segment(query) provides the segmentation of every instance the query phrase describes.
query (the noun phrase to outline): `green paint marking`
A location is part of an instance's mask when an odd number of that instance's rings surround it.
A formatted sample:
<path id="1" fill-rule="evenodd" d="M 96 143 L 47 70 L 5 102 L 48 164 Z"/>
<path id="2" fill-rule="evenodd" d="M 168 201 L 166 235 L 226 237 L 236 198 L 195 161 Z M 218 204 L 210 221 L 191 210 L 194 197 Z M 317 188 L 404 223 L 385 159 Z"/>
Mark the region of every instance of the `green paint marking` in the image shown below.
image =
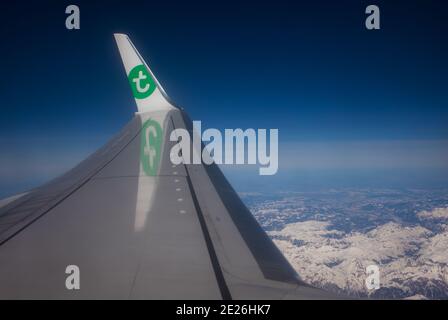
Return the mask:
<path id="1" fill-rule="evenodd" d="M 163 136 L 163 132 L 161 127 L 159 123 L 153 119 L 149 119 L 142 125 L 141 137 L 141 141 L 140 158 L 143 169 L 145 173 L 149 176 L 153 176 L 157 175 L 161 156 L 161 149 Z"/>
<path id="2" fill-rule="evenodd" d="M 131 70 L 129 74 L 128 78 L 133 94 L 136 99 L 143 99 L 149 97 L 153 93 L 156 88 L 155 82 L 145 66 L 143 65 L 138 65 Z"/>

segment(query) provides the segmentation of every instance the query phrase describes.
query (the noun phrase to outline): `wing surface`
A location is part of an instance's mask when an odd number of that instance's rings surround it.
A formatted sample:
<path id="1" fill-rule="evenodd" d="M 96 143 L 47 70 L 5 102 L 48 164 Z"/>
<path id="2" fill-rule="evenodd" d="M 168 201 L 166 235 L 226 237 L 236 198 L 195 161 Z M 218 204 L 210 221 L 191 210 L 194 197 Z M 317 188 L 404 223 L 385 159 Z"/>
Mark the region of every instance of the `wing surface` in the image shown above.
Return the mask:
<path id="1" fill-rule="evenodd" d="M 0 203 L 0 298 L 107 299 L 311 299 L 334 298 L 327 293 L 304 284 L 281 253 L 258 224 L 216 165 L 192 164 L 173 164 L 170 159 L 170 153 L 177 141 L 171 141 L 173 129 L 185 129 L 192 134 L 192 123 L 184 111 L 174 107 L 152 72 L 126 35 L 116 35 L 116 39 L 139 112 L 111 141 L 73 169 L 56 179 L 27 193 Z M 75 266 L 79 269 L 80 289 L 69 290 L 71 270 L 68 266 Z"/>

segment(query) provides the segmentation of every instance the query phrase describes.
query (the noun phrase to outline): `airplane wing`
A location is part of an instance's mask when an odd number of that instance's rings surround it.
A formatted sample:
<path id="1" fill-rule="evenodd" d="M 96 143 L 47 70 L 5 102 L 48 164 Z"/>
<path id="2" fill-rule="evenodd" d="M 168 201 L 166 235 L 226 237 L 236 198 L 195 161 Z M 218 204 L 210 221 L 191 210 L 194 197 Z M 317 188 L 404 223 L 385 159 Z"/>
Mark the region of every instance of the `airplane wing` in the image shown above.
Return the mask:
<path id="1" fill-rule="evenodd" d="M 170 150 L 176 142 L 169 139 L 173 129 L 183 128 L 192 132 L 192 123 L 184 111 L 174 106 L 144 60 L 126 35 L 116 34 L 115 36 L 133 94 L 139 110 L 130 122 L 107 144 L 70 171 L 48 183 L 27 193 L 0 203 L 0 299 L 42 299 L 283 299 L 313 299 L 334 298 L 329 294 L 304 284 L 281 253 L 258 224 L 216 165 L 192 164 L 173 165 L 170 159 Z M 79 289 L 67 290 L 68 266 L 77 266 L 79 273 Z"/>

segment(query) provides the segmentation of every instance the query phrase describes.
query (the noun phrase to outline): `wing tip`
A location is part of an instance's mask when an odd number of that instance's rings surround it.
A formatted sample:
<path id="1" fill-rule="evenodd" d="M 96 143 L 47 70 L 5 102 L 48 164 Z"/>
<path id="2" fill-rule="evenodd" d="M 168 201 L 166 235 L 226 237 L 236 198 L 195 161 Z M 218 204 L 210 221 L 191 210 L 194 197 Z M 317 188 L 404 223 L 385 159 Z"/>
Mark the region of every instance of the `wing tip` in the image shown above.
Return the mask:
<path id="1" fill-rule="evenodd" d="M 118 32 L 117 33 L 113 33 L 114 38 L 117 39 L 122 38 L 129 39 L 129 36 L 127 34 Z"/>

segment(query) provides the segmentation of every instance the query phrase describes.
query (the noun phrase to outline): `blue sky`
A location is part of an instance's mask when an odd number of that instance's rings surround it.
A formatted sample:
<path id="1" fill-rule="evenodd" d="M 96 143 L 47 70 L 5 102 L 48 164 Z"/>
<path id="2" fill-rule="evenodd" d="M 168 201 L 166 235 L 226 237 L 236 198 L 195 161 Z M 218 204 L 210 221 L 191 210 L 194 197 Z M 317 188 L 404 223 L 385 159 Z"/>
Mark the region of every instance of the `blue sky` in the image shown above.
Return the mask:
<path id="1" fill-rule="evenodd" d="M 209 2 L 97 1 L 74 1 L 81 8 L 81 31 L 65 30 L 65 7 L 73 2 L 57 1 L 31 1 L 26 3 L 0 4 L 0 26 L 2 33 L 0 96 L 0 146 L 2 150 L 0 157 L 0 196 L 31 187 L 66 170 L 102 144 L 132 117 L 135 107 L 112 35 L 113 31 L 129 34 L 172 99 L 187 110 L 193 119 L 202 121 L 204 127 L 227 128 L 279 128 L 281 170 L 294 173 L 317 170 L 409 170 L 409 158 L 413 169 L 443 171 L 448 135 L 447 57 L 448 52 L 446 19 L 447 5 L 442 1 L 374 1 L 381 9 L 381 31 L 367 31 L 364 26 L 365 8 L 371 1 L 261 2 Z M 242 185 L 229 170 L 238 190 Z M 248 179 L 260 179 L 247 172 Z"/>

